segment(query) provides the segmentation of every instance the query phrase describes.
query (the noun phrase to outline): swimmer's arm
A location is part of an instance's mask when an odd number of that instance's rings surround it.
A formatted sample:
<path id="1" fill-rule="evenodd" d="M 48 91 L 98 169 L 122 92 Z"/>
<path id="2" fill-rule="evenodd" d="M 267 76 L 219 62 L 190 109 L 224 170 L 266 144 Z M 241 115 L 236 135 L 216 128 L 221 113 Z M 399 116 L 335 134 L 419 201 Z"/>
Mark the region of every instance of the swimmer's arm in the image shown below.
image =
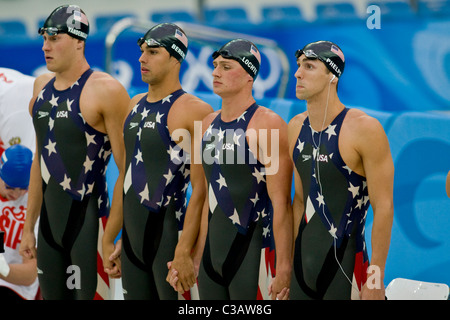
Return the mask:
<path id="1" fill-rule="evenodd" d="M 192 256 L 194 248 L 198 239 L 202 216 L 202 211 L 206 196 L 206 181 L 201 161 L 201 152 L 202 138 L 204 131 L 203 126 L 198 126 L 213 110 L 211 106 L 194 96 L 190 95 L 184 95 L 181 102 L 184 109 L 189 109 L 189 114 L 177 119 L 181 122 L 180 126 L 188 130 L 190 137 L 190 150 L 188 150 L 190 157 L 190 179 L 192 188 L 192 192 L 186 212 L 183 228 L 180 238 L 176 247 L 173 260 L 170 264 L 169 271 L 166 279 L 170 284 L 173 276 L 173 272 L 176 270 L 178 279 L 176 286 L 176 290 L 180 293 L 186 291 L 195 284 L 198 271 L 198 267 L 195 262 Z M 185 144 L 184 148 L 188 147 Z"/>
<path id="2" fill-rule="evenodd" d="M 384 286 L 383 284 L 386 261 L 390 244 L 391 232 L 393 221 L 393 189 L 394 167 L 388 140 L 381 125 L 378 121 L 368 118 L 360 120 L 363 128 L 360 135 L 362 143 L 358 144 L 358 151 L 361 157 L 366 177 L 370 200 L 373 210 L 374 217 L 373 222 L 371 244 L 372 242 L 372 255 L 370 261 L 371 266 L 378 268 L 381 286 L 380 299 L 384 299 Z M 375 293 L 372 289 L 367 291 Z"/>
<path id="3" fill-rule="evenodd" d="M 26 259 L 31 259 L 36 258 L 36 252 L 35 225 L 40 215 L 43 198 L 42 187 L 42 183 L 39 152 L 35 151 L 30 173 L 30 178 L 28 191 L 27 210 L 26 219 L 24 224 L 21 242 L 19 250 L 20 254 Z M 29 111 L 31 116 L 33 116 L 33 110 L 34 104 L 40 92 L 48 82 L 54 75 L 50 73 L 46 73 L 36 78 L 33 88 L 33 96 L 29 104 Z M 37 137 L 36 139 L 36 148 L 38 148 Z"/>
<path id="4" fill-rule="evenodd" d="M 277 256 L 276 266 L 277 274 L 271 288 L 272 299 L 276 298 L 283 288 L 289 288 L 292 267 L 293 225 L 291 199 L 292 167 L 292 161 L 289 156 L 287 124 L 278 115 L 269 113 L 265 115 L 264 125 L 268 128 L 267 140 L 264 144 L 259 140 L 258 145 L 262 153 L 263 161 L 270 159 L 270 164 L 266 165 L 266 180 L 268 193 L 274 209 L 273 216 L 273 231 Z M 278 136 L 278 139 L 272 139 L 273 135 Z"/>
<path id="5" fill-rule="evenodd" d="M 294 174 L 294 196 L 292 205 L 293 211 L 293 238 L 294 244 L 298 234 L 298 230 L 302 216 L 304 213 L 303 186 L 300 176 L 298 172 L 295 168 L 293 160 L 293 152 L 296 145 L 297 141 L 303 122 L 305 118 L 305 114 L 299 114 L 291 119 L 288 125 L 288 135 L 289 151 L 289 155 L 292 161 Z M 295 250 L 294 245 L 292 249 Z"/>
<path id="6" fill-rule="evenodd" d="M 192 257 L 193 249 L 197 241 L 201 223 L 203 205 L 204 205 L 206 189 L 203 169 L 200 164 L 191 164 L 191 178 L 192 192 L 186 214 L 182 232 L 178 243 L 176 247 L 171 267 L 178 272 L 178 276 L 177 291 L 181 293 L 188 290 L 195 284 L 197 271 Z M 170 282 L 171 270 L 169 270 L 166 281 Z"/>
<path id="7" fill-rule="evenodd" d="M 129 110 L 132 106 L 133 101 L 131 101 L 127 92 L 123 86 L 116 80 L 108 76 L 106 76 L 90 84 L 98 89 L 95 92 L 96 101 L 98 102 L 98 109 L 102 116 L 104 123 L 104 127 L 108 135 L 111 146 L 113 156 L 119 172 L 114 188 L 109 217 L 107 222 L 102 240 L 103 262 L 105 271 L 113 278 L 117 278 L 121 276 L 120 265 L 120 253 L 118 252 L 121 244 L 115 246 L 114 242 L 122 227 L 123 223 L 123 192 L 125 172 L 125 149 L 123 135 L 123 126 Z"/>
<path id="8" fill-rule="evenodd" d="M 39 161 L 39 157 L 36 153 L 33 160 L 30 172 L 30 179 L 28 193 L 27 211 L 26 218 L 23 228 L 22 237 L 19 251 L 22 256 L 27 259 L 31 259 L 36 258 L 36 249 L 35 226 L 40 214 L 43 199 L 42 188 L 42 184 Z"/>

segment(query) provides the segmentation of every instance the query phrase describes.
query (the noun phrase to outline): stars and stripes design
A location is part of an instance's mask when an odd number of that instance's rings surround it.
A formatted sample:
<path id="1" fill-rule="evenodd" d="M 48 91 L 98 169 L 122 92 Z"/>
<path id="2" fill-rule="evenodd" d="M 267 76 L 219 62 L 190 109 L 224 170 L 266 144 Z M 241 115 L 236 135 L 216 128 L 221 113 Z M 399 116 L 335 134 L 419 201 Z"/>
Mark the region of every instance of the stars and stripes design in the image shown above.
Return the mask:
<path id="1" fill-rule="evenodd" d="M 74 200 L 81 201 L 87 196 L 92 195 L 95 186 L 98 190 L 102 190 L 98 200 L 99 216 L 107 216 L 109 209 L 109 201 L 106 182 L 106 168 L 112 153 L 108 136 L 95 130 L 86 123 L 79 108 L 78 99 L 84 83 L 92 72 L 91 68 L 83 74 L 70 88 L 72 90 L 60 91 L 52 90 L 54 79 L 45 86 L 38 95 L 34 110 L 40 109 L 41 115 L 44 109 L 50 108 L 46 115 L 48 115 L 48 130 L 43 142 L 43 148 L 40 155 L 41 174 L 43 181 L 48 185 L 50 178 L 55 180 L 65 192 L 71 195 Z M 75 136 L 67 137 L 56 136 L 56 127 L 61 128 L 73 124 L 80 128 L 81 136 L 78 141 L 85 141 L 86 156 L 84 162 L 79 164 L 82 169 L 77 177 L 70 176 L 66 167 L 77 165 L 72 163 L 65 163 L 63 157 L 68 141 L 75 141 Z M 59 142 L 63 143 L 63 148 L 59 147 Z"/>
<path id="2" fill-rule="evenodd" d="M 128 141 L 133 141 L 133 145 L 126 146 L 133 148 L 131 156 L 127 156 L 126 171 L 124 183 L 124 191 L 125 195 L 132 188 L 142 205 L 155 212 L 159 212 L 162 207 L 166 207 L 171 201 L 175 202 L 176 209 L 175 214 L 179 227 L 181 231 L 187 206 L 187 192 L 189 184 L 190 168 L 189 163 L 190 159 L 189 154 L 173 141 L 167 126 L 167 117 L 172 104 L 185 92 L 181 89 L 154 103 L 146 102 L 147 96 L 143 97 L 135 106 L 127 118 L 124 128 L 124 135 Z M 145 156 L 150 157 L 153 161 L 145 161 Z M 155 141 L 159 141 L 159 146 L 155 145 Z M 151 180 L 150 173 L 154 174 Z"/>
<path id="3" fill-rule="evenodd" d="M 205 163 L 209 161 L 212 166 L 210 175 L 208 178 L 210 211 L 214 214 L 215 210 L 218 206 L 228 216 L 240 233 L 246 234 L 249 224 L 261 218 L 264 223 L 264 227 L 263 234 L 264 238 L 270 239 L 272 234 L 271 225 L 271 203 L 267 193 L 265 173 L 265 168 L 256 158 L 248 145 L 245 133 L 249 122 L 253 114 L 256 110 L 258 106 L 255 104 L 250 107 L 230 125 L 221 121 L 220 115 L 213 121 L 206 131 L 203 140 L 203 148 L 207 150 L 203 154 Z M 250 173 L 248 177 L 252 182 L 251 190 L 245 190 L 249 194 L 242 194 L 239 192 L 244 190 L 230 190 L 226 179 L 236 179 L 236 176 L 229 177 L 224 173 L 223 166 L 234 165 L 242 165 L 243 164 L 250 167 Z M 211 140 L 214 146 L 209 147 Z M 239 177 L 239 179 L 246 179 L 246 177 Z M 208 153 L 211 157 L 207 157 Z"/>
<path id="4" fill-rule="evenodd" d="M 176 29 L 175 32 L 175 37 L 181 41 L 186 48 L 188 48 L 188 39 L 184 33 L 178 29 Z"/>
<path id="5" fill-rule="evenodd" d="M 99 233 L 97 251 L 97 289 L 94 299 L 109 299 L 109 280 L 103 269 L 101 240 L 109 211 L 109 200 L 106 179 L 106 168 L 112 152 L 108 136 L 96 130 L 87 124 L 80 111 L 79 100 L 83 87 L 93 70 L 89 68 L 68 90 L 60 91 L 54 89 L 54 77 L 39 93 L 33 108 L 33 116 L 36 126 L 46 128 L 38 132 L 45 132 L 38 137 L 41 142 L 42 148 L 38 153 L 40 157 L 41 176 L 44 183 L 49 184 L 51 180 L 58 185 L 76 201 L 82 201 L 91 196 L 95 191 L 98 198 Z M 82 163 L 74 163 L 75 159 L 66 155 L 71 153 L 75 145 L 85 152 L 85 157 Z M 70 176 L 68 168 L 81 168 L 78 176 Z M 72 134 L 77 130 L 73 130 L 74 126 L 79 129 L 78 137 Z M 70 164 L 63 159 L 71 159 Z"/>
<path id="6" fill-rule="evenodd" d="M 324 227 L 335 241 L 330 241 L 331 245 L 336 244 L 338 249 L 345 238 L 349 238 L 353 234 L 356 238 L 356 253 L 355 268 L 351 272 L 360 290 L 365 281 L 362 277 L 363 272 L 367 268 L 368 260 L 365 241 L 365 221 L 370 204 L 366 179 L 356 173 L 344 163 L 339 151 L 339 135 L 342 123 L 348 111 L 347 107 L 338 115 L 328 127 L 321 132 L 316 131 L 310 126 L 309 118 L 305 119 L 293 152 L 293 157 L 296 168 L 300 174 L 303 183 L 309 190 L 305 200 L 305 211 L 302 219 L 308 224 L 313 219 L 320 219 Z M 332 181 L 336 181 L 343 176 L 348 185 L 339 184 L 342 189 L 338 190 L 331 187 Z M 337 202 L 342 203 L 343 212 L 333 212 L 329 205 Z"/>
<path id="7" fill-rule="evenodd" d="M 338 55 L 342 61 L 343 62 L 345 62 L 345 58 L 343 53 L 336 45 L 332 45 L 330 50 L 334 53 Z"/>
<path id="8" fill-rule="evenodd" d="M 203 166 L 209 167 L 205 171 L 207 175 L 208 189 L 208 197 L 210 214 L 225 214 L 236 228 L 238 232 L 245 235 L 251 223 L 261 220 L 262 224 L 261 258 L 259 274 L 258 299 L 268 299 L 268 293 L 267 288 L 275 274 L 275 250 L 272 226 L 273 212 L 272 204 L 268 195 L 266 181 L 265 168 L 256 158 L 250 148 L 246 138 L 247 126 L 259 105 L 253 104 L 234 121 L 227 123 L 222 121 L 220 115 L 216 117 L 206 131 L 203 137 Z M 236 187 L 236 181 L 242 181 L 242 186 Z M 242 170 L 239 166 L 245 166 L 247 170 Z M 246 171 L 246 175 L 241 174 Z"/>
<path id="9" fill-rule="evenodd" d="M 98 240 L 97 249 L 98 247 L 97 254 L 97 288 L 95 293 L 94 300 L 110 300 L 111 298 L 110 286 L 110 282 L 108 274 L 104 270 L 103 266 L 102 249 L 102 240 L 107 221 L 107 217 L 104 216 L 99 218 L 99 229 Z"/>
<path id="10" fill-rule="evenodd" d="M 67 10 L 72 10 L 73 12 L 73 19 L 78 22 L 80 22 L 88 26 L 89 24 L 88 20 L 86 16 L 80 9 L 78 6 L 70 5 Z"/>

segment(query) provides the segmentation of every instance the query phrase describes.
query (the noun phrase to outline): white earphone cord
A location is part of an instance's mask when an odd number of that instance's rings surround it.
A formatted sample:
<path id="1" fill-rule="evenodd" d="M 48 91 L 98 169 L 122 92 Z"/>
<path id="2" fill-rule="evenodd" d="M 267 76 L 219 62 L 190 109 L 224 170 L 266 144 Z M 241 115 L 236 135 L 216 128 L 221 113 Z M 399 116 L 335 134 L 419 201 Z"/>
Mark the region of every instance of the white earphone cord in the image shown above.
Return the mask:
<path id="1" fill-rule="evenodd" d="M 327 114 L 331 84 L 335 77 L 333 77 L 329 83 L 327 97 L 326 106 L 320 133 L 319 136 L 319 143 L 317 146 L 315 141 L 312 129 L 311 132 L 313 143 L 317 150 L 316 154 L 316 158 L 318 158 L 320 151 L 322 133 L 323 133 L 325 123 Z M 354 289 L 359 293 L 359 287 L 355 286 L 348 276 L 344 270 L 337 257 L 336 243 L 336 239 L 333 235 L 334 257 L 341 271 L 352 287 Z M 323 192 L 321 183 L 320 174 L 320 162 L 316 161 L 317 180 L 319 185 L 320 193 L 323 197 Z M 332 225 L 325 214 L 325 204 L 322 205 L 323 215 L 331 229 Z M 324 203 L 326 202 L 324 198 Z M 308 115 L 309 117 L 309 112 Z"/>

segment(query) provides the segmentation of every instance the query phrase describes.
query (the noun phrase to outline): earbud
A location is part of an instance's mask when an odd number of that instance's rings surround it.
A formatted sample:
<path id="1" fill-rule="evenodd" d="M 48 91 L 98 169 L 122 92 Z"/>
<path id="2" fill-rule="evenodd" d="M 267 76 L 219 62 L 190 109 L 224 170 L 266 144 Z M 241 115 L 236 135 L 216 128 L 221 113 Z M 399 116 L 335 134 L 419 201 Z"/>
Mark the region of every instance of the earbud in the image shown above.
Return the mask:
<path id="1" fill-rule="evenodd" d="M 330 83 L 337 77 L 334 75 L 333 76 L 330 81 Z"/>

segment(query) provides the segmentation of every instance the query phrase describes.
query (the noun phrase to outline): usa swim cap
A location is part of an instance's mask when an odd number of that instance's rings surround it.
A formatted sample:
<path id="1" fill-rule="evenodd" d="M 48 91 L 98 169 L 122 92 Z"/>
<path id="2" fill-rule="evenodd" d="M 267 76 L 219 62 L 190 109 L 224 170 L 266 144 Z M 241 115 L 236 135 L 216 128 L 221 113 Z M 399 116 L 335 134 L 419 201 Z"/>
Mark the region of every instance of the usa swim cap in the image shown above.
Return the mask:
<path id="1" fill-rule="evenodd" d="M 30 175 L 30 171 L 32 162 L 33 155 L 31 150 L 23 145 L 18 144 L 10 147 L 5 150 L 0 159 L 0 176 L 7 186 L 15 188 L 27 189 L 29 184 Z"/>
<path id="2" fill-rule="evenodd" d="M 306 45 L 303 49 L 300 49 L 296 51 L 295 55 L 297 59 L 303 54 L 309 59 L 318 59 L 323 62 L 328 69 L 335 75 L 340 78 L 344 70 L 345 64 L 345 58 L 343 53 L 341 49 L 335 44 L 329 41 L 318 41 Z"/>
<path id="3" fill-rule="evenodd" d="M 85 14 L 82 9 L 78 6 L 74 5 L 64 5 L 55 9 L 49 16 L 45 21 L 43 27 L 39 28 L 38 32 L 41 36 L 46 32 L 51 36 L 61 33 L 65 33 L 77 39 L 85 41 L 88 36 L 89 32 L 89 23 L 87 18 Z"/>
<path id="4" fill-rule="evenodd" d="M 164 47 L 168 51 L 170 55 L 176 58 L 180 63 L 184 60 L 187 53 L 188 47 L 188 40 L 185 33 L 181 28 L 174 24 L 170 23 L 163 23 L 155 26 L 148 30 L 144 37 L 139 38 L 137 44 L 138 42 L 139 47 L 145 42 L 150 47 Z"/>
<path id="5" fill-rule="evenodd" d="M 259 72 L 261 62 L 261 58 L 260 53 L 256 45 L 249 41 L 244 39 L 239 38 L 231 41 L 222 46 L 219 50 L 215 51 L 212 55 L 213 59 L 216 59 L 219 55 L 227 59 L 232 59 L 238 61 L 241 65 L 250 75 L 254 79 L 256 78 Z"/>

